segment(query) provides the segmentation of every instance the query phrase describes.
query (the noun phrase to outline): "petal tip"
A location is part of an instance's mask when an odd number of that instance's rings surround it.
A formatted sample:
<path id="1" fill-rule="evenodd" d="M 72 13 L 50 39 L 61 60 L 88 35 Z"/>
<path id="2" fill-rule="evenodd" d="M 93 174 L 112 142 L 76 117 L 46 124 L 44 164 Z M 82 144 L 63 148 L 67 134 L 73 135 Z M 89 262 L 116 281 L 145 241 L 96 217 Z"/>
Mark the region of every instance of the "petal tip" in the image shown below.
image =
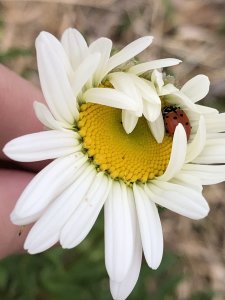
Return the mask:
<path id="1" fill-rule="evenodd" d="M 142 40 L 146 42 L 146 45 L 147 43 L 149 47 L 152 43 L 154 39 L 154 37 L 152 36 L 145 36 L 141 38 Z"/>
<path id="2" fill-rule="evenodd" d="M 38 44 L 46 41 L 46 39 L 50 38 L 54 38 L 55 40 L 55 37 L 50 33 L 46 31 L 41 31 L 37 37 L 35 41 L 35 46 L 39 45 Z"/>
<path id="3" fill-rule="evenodd" d="M 16 222 L 17 224 L 16 220 L 18 220 L 18 216 L 16 215 L 15 210 L 13 210 L 10 215 L 10 220 L 13 224 L 17 225 Z"/>
<path id="4" fill-rule="evenodd" d="M 2 151 L 7 157 L 11 158 L 10 155 L 10 148 L 9 150 L 10 146 L 10 141 L 3 147 Z"/>
<path id="5" fill-rule="evenodd" d="M 207 217 L 210 211 L 210 208 L 207 202 L 205 200 L 205 206 L 201 208 L 203 209 L 201 211 L 198 216 L 197 218 L 196 216 L 196 220 L 199 220 L 204 218 Z"/>

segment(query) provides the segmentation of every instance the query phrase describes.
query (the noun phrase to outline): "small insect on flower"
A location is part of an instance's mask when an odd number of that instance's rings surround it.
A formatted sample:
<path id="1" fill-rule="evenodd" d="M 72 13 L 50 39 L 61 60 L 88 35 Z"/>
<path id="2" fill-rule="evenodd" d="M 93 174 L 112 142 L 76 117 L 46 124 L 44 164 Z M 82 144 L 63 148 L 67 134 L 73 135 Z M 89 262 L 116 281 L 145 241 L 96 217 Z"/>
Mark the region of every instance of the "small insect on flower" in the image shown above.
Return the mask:
<path id="1" fill-rule="evenodd" d="M 191 131 L 191 127 L 190 122 L 185 112 L 178 107 L 174 106 L 165 106 L 162 112 L 165 126 L 167 133 L 171 136 L 173 136 L 174 133 L 177 125 L 180 123 L 182 124 L 186 132 L 187 138 L 188 141 L 190 136 Z"/>

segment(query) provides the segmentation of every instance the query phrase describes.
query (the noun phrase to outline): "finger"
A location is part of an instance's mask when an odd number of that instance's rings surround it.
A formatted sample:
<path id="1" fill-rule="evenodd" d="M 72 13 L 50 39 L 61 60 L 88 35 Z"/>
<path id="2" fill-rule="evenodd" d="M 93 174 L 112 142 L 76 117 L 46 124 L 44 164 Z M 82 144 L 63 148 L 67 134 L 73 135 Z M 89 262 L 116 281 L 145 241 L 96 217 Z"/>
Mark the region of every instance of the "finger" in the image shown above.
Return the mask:
<path id="1" fill-rule="evenodd" d="M 20 227 L 12 224 L 10 220 L 10 214 L 18 198 L 25 187 L 30 181 L 34 176 L 35 174 L 29 172 L 8 170 L 4 169 L 0 169 L 0 259 L 5 257 L 11 254 L 18 253 L 23 251 L 23 245 L 26 237 L 30 228 L 30 225 L 25 227 L 20 235 Z"/>
<path id="2" fill-rule="evenodd" d="M 2 151 L 3 146 L 9 141 L 19 136 L 30 133 L 41 131 L 43 130 L 43 126 L 38 120 L 35 115 L 33 108 L 33 102 L 36 100 L 40 102 L 45 102 L 42 94 L 40 90 L 36 87 L 26 80 L 20 77 L 16 74 L 0 64 L 0 123 L 1 127 L 0 144 L 0 159 L 5 160 L 9 160 Z M 34 170 L 38 170 L 42 168 L 47 163 L 40 163 L 24 164 L 20 163 L 21 166 L 29 167 Z"/>

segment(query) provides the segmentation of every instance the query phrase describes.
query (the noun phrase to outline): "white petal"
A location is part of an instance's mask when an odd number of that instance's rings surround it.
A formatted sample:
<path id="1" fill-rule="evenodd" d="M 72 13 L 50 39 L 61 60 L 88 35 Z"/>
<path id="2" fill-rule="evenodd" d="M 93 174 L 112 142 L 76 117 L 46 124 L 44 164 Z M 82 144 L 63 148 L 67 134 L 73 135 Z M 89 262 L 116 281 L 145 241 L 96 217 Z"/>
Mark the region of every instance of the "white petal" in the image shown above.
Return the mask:
<path id="1" fill-rule="evenodd" d="M 60 235 L 60 242 L 63 248 L 72 248 L 79 244 L 87 235 L 91 229 L 96 220 L 105 201 L 108 195 L 111 184 L 111 180 L 102 172 L 97 174 L 92 185 L 80 203 L 63 228 Z"/>
<path id="2" fill-rule="evenodd" d="M 59 239 L 60 231 L 74 211 L 79 204 L 81 200 L 84 196 L 89 188 L 93 180 L 96 175 L 96 171 L 92 167 L 87 164 L 86 169 L 72 185 L 68 188 L 53 202 L 50 205 L 38 221 L 34 225 L 30 231 L 27 238 L 25 242 L 24 248 L 31 254 L 38 253 L 44 251 L 56 243 Z"/>
<path id="3" fill-rule="evenodd" d="M 111 191 L 108 198 L 105 203 L 104 215 L 105 225 L 105 262 L 107 271 L 111 280 L 118 282 L 124 280 L 127 275 L 129 270 L 132 263 L 132 259 L 134 248 L 134 228 L 136 220 L 134 213 L 134 204 L 132 200 L 128 195 L 127 186 L 122 182 L 118 182 L 114 181 L 112 185 Z"/>
<path id="4" fill-rule="evenodd" d="M 211 139 L 212 141 L 213 144 L 215 139 L 216 140 L 219 142 L 223 142 L 225 139 L 225 132 L 208 132 L 207 135 L 206 143 L 209 144 L 211 144 Z"/>
<path id="5" fill-rule="evenodd" d="M 133 186 L 135 201 L 137 209 L 138 218 L 141 235 L 142 244 L 145 258 L 149 266 L 154 269 L 157 269 L 160 264 L 162 258 L 163 252 L 163 237 L 161 224 L 159 216 L 158 211 L 155 204 L 148 198 L 147 194 L 143 191 L 143 186 L 139 186 L 135 184 Z"/>
<path id="6" fill-rule="evenodd" d="M 221 132 L 225 131 L 225 113 L 220 113 L 222 114 L 217 114 L 209 115 L 205 116 L 206 124 L 207 128 L 207 132 Z"/>
<path id="7" fill-rule="evenodd" d="M 160 93 L 161 90 L 164 84 L 162 72 L 157 71 L 159 70 L 155 70 L 152 72 L 151 79 L 158 91 Z"/>
<path id="8" fill-rule="evenodd" d="M 181 60 L 173 58 L 164 58 L 166 59 L 161 59 L 155 60 L 148 62 L 138 64 L 130 68 L 129 71 L 137 75 L 139 75 L 146 72 L 147 71 L 151 70 L 156 69 L 173 66 L 178 64 L 182 61 Z"/>
<path id="9" fill-rule="evenodd" d="M 85 40 L 78 30 L 77 30 L 73 28 L 69 28 L 64 31 L 64 32 L 61 39 L 62 45 L 64 48 L 70 60 L 70 62 L 74 70 L 78 67 L 78 66 L 88 54 L 88 48 L 87 44 Z"/>
<path id="10" fill-rule="evenodd" d="M 73 123 L 75 118 L 79 115 L 75 103 L 75 99 L 72 91 L 67 73 L 60 56 L 58 56 L 53 47 L 48 44 L 40 35 L 36 42 L 37 56 L 37 60 L 39 73 L 42 90 L 49 107 L 56 120 L 63 122 L 67 126 Z"/>
<path id="11" fill-rule="evenodd" d="M 111 88 L 91 88 L 86 91 L 83 95 L 83 99 L 87 102 L 95 103 L 122 109 L 125 109 L 134 111 L 138 109 L 137 105 L 131 97 L 129 97 L 123 93 Z"/>
<path id="12" fill-rule="evenodd" d="M 166 96 L 166 101 L 167 103 L 172 105 L 176 104 L 178 106 L 182 109 L 187 109 L 187 108 L 192 111 L 197 113 L 201 113 L 197 105 L 192 102 L 185 94 L 180 91 L 177 91 L 170 95 Z"/>
<path id="13" fill-rule="evenodd" d="M 213 134 L 217 136 L 215 137 L 213 137 L 209 135 L 206 137 L 208 137 L 206 141 L 206 146 L 223 146 L 225 145 L 225 141 L 224 136 L 225 138 L 225 133 L 215 133 Z"/>
<path id="14" fill-rule="evenodd" d="M 153 122 L 148 122 L 148 124 L 151 130 L 151 132 L 154 137 L 158 143 L 162 143 L 164 137 L 165 131 L 164 121 L 161 113 L 160 113 L 158 118 Z"/>
<path id="15" fill-rule="evenodd" d="M 50 129 L 57 130 L 63 130 L 65 126 L 66 125 L 61 122 L 56 120 L 52 115 L 47 106 L 42 103 L 35 101 L 33 104 L 33 105 L 35 112 L 36 115 L 40 122 L 48 128 Z M 71 124 L 69 128 L 73 128 Z"/>
<path id="16" fill-rule="evenodd" d="M 211 144 L 211 140 L 213 144 L 215 142 L 215 140 L 220 143 L 221 142 L 223 143 L 225 139 L 225 132 L 209 132 L 207 133 L 206 144 L 209 144 L 207 145 Z"/>
<path id="17" fill-rule="evenodd" d="M 154 122 L 160 117 L 161 113 L 161 105 L 159 104 L 160 105 L 156 104 L 158 105 L 151 104 L 146 101 L 143 101 L 143 113 L 146 119 L 150 122 Z"/>
<path id="18" fill-rule="evenodd" d="M 110 289 L 114 300 L 123 300 L 127 298 L 132 291 L 138 279 L 140 271 L 142 258 L 142 248 L 140 234 L 138 224 L 137 224 L 135 240 L 135 247 L 132 259 L 132 263 L 127 275 L 123 281 L 121 282 L 117 282 L 110 280 Z"/>
<path id="19" fill-rule="evenodd" d="M 133 100 L 135 103 L 136 101 L 137 109 L 135 112 L 135 114 L 139 117 L 142 115 L 143 109 L 142 99 L 141 96 L 136 87 L 133 80 L 131 79 L 135 76 L 129 76 L 129 74 L 122 72 L 115 72 L 111 74 L 110 74 L 107 79 L 110 81 L 115 89 L 125 94 L 129 97 L 133 99 Z"/>
<path id="20" fill-rule="evenodd" d="M 152 43 L 153 37 L 149 36 L 145 36 L 136 40 L 129 44 L 120 51 L 111 57 L 109 60 L 104 76 L 116 67 L 129 60 L 141 52 L 145 49 Z"/>
<path id="21" fill-rule="evenodd" d="M 141 265 L 142 259 L 142 247 L 140 247 L 132 260 L 133 261 L 132 266 L 132 267 L 129 271 L 125 279 L 121 282 L 117 282 L 110 280 L 110 289 L 112 296 L 114 300 L 123 300 L 127 298 L 130 294 L 134 288 L 138 280 L 138 279 L 140 272 Z"/>
<path id="22" fill-rule="evenodd" d="M 206 139 L 206 132 L 205 121 L 203 116 L 201 116 L 199 120 L 199 125 L 198 130 L 194 137 L 194 138 L 187 146 L 187 152 L 185 162 L 190 162 L 196 158 L 202 151 L 205 145 Z"/>
<path id="23" fill-rule="evenodd" d="M 194 103 L 202 99 L 208 94 L 209 90 L 210 82 L 207 76 L 203 75 L 197 75 L 184 84 L 182 88 L 181 89 L 182 92 L 191 99 Z"/>
<path id="24" fill-rule="evenodd" d="M 87 58 L 83 60 L 83 62 L 79 65 L 74 73 L 73 79 L 71 84 L 73 89 L 74 97 L 78 97 L 77 96 L 81 91 L 82 88 L 85 84 L 92 76 L 93 74 L 96 70 L 98 66 L 100 59 L 100 54 L 98 53 L 93 53 L 95 54 L 90 54 Z"/>
<path id="25" fill-rule="evenodd" d="M 44 209 L 74 181 L 80 174 L 82 170 L 81 166 L 84 164 L 87 159 L 81 152 L 57 159 L 56 159 L 35 176 L 33 180 L 30 182 L 21 195 L 11 215 L 11 219 L 13 223 L 19 225 L 24 225 L 36 221 L 42 213 Z"/>
<path id="26" fill-rule="evenodd" d="M 150 82 L 142 78 L 140 78 L 134 75 L 130 74 L 130 76 L 131 76 L 143 99 L 147 101 L 148 103 L 161 106 L 161 101 L 154 87 L 154 86 L 151 85 Z"/>
<path id="27" fill-rule="evenodd" d="M 179 91 L 174 85 L 169 83 L 170 84 L 167 84 L 163 86 L 162 87 L 160 90 L 159 95 L 162 96 L 163 96 L 175 93 L 175 92 Z"/>
<path id="28" fill-rule="evenodd" d="M 101 54 L 101 59 L 98 67 L 95 73 L 94 78 L 94 85 L 97 86 L 99 85 L 104 76 L 106 67 L 109 59 L 112 47 L 112 42 L 110 39 L 106 38 L 100 38 L 96 40 L 91 44 L 90 43 L 89 49 L 90 53 L 92 53 L 97 52 Z"/>
<path id="29" fill-rule="evenodd" d="M 158 177 L 159 180 L 168 181 L 178 173 L 184 164 L 186 155 L 187 143 L 187 138 L 186 133 L 182 125 L 178 124 L 175 131 L 173 138 L 173 142 L 172 149 L 169 162 L 166 170 L 164 174 L 163 175 Z"/>
<path id="30" fill-rule="evenodd" d="M 221 139 L 214 139 L 216 140 L 211 139 L 209 140 L 207 140 L 206 145 L 200 155 L 193 160 L 194 163 L 207 164 L 220 164 L 225 163 L 225 141 Z"/>
<path id="31" fill-rule="evenodd" d="M 200 219 L 205 217 L 209 213 L 209 208 L 207 203 L 201 193 L 187 187 L 186 187 L 168 182 L 164 182 L 153 180 L 150 184 L 145 185 L 145 190 L 148 195 L 152 201 L 177 213 L 183 215 L 192 219 Z"/>
<path id="32" fill-rule="evenodd" d="M 208 114 L 212 115 L 210 114 L 218 115 L 219 111 L 217 109 L 210 107 L 205 106 L 203 105 L 195 104 L 195 108 L 197 109 L 199 113 L 204 114 Z"/>
<path id="33" fill-rule="evenodd" d="M 77 138 L 77 133 L 70 131 L 66 131 L 50 130 L 26 135 L 16 138 L 7 143 L 3 149 L 3 152 L 9 157 L 14 160 L 24 162 L 28 162 L 37 161 L 55 158 L 67 155 L 81 150 L 81 146 Z"/>
<path id="34" fill-rule="evenodd" d="M 69 60 L 63 47 L 59 40 L 54 36 L 48 32 L 42 31 L 39 35 L 36 40 L 36 45 L 41 44 L 41 43 L 45 44 L 48 50 L 55 53 L 57 56 L 59 60 L 63 65 L 65 68 L 67 75 L 70 76 L 70 75 L 73 71 Z"/>
<path id="35" fill-rule="evenodd" d="M 137 88 L 143 99 L 143 113 L 147 120 L 153 122 L 157 119 L 161 111 L 161 101 L 154 87 L 146 80 L 142 78 L 140 78 L 135 75 L 130 75 Z"/>
<path id="36" fill-rule="evenodd" d="M 183 168 L 184 172 L 185 172 L 188 174 L 193 175 L 200 179 L 203 185 L 214 184 L 225 181 L 225 165 L 209 165 L 189 164 L 185 164 L 185 165 Z"/>
<path id="37" fill-rule="evenodd" d="M 132 112 L 126 110 L 122 110 L 122 120 L 123 126 L 127 134 L 131 133 L 133 131 L 137 124 L 139 118 L 133 113 L 130 113 Z"/>
<path id="38" fill-rule="evenodd" d="M 178 175 L 174 177 L 169 181 L 172 183 L 173 183 L 186 187 L 193 189 L 200 193 L 202 193 L 203 187 L 202 188 L 202 183 L 198 177 L 197 177 L 193 174 L 185 172 L 184 170 L 185 164 L 181 171 L 177 174 Z"/>

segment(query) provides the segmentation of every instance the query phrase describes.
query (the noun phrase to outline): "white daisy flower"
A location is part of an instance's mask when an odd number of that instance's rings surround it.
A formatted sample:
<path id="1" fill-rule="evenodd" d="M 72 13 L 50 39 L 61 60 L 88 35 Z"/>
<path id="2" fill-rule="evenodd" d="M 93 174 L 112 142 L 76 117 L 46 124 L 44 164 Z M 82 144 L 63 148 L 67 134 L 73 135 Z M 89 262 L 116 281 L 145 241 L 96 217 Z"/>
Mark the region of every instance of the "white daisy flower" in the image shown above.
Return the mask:
<path id="1" fill-rule="evenodd" d="M 50 98 L 47 102 L 54 116 L 64 120 L 64 127 L 68 127 L 71 122 L 71 118 L 77 119 L 78 115 L 77 111 L 78 107 L 74 106 L 74 98 L 77 98 L 78 106 L 84 101 L 100 104 L 122 109 L 122 121 L 124 128 L 127 133 L 131 133 L 134 129 L 140 116 L 144 115 L 151 123 L 159 116 L 161 109 L 161 103 L 158 95 L 155 89 L 149 82 L 139 76 L 146 72 L 154 69 L 172 66 L 180 63 L 180 60 L 172 58 L 161 59 L 133 65 L 131 59 L 145 49 L 152 43 L 153 37 L 147 36 L 138 39 L 133 42 L 115 54 L 110 56 L 112 49 L 112 41 L 107 38 L 99 38 L 88 46 L 82 35 L 75 29 L 68 28 L 62 35 L 61 43 L 53 36 L 46 32 L 42 32 L 36 40 L 37 55 L 38 65 L 41 83 L 44 94 L 47 100 L 49 91 L 59 100 L 54 104 Z M 52 64 L 52 71 L 59 82 L 67 82 L 61 95 L 55 87 L 56 82 L 49 80 L 50 64 Z M 61 97 L 66 97 L 67 101 L 66 107 L 58 116 L 56 109 L 59 108 Z M 48 73 L 45 69 L 49 69 Z"/>
<path id="2" fill-rule="evenodd" d="M 65 248 L 75 247 L 88 235 L 104 204 L 105 234 L 105 265 L 110 278 L 110 287 L 113 298 L 119 300 L 126 299 L 134 287 L 139 275 L 143 251 L 148 265 L 154 269 L 158 268 L 163 255 L 163 240 L 162 229 L 157 207 L 159 205 L 192 219 L 200 219 L 206 216 L 210 210 L 202 194 L 202 185 L 218 183 L 225 180 L 225 155 L 224 148 L 225 114 L 219 114 L 216 110 L 194 104 L 207 94 L 209 86 L 207 77 L 200 75 L 187 82 L 180 90 L 170 83 L 165 84 L 162 74 L 159 70 L 151 70 L 175 64 L 172 59 L 161 60 L 114 69 L 148 46 L 153 38 L 145 37 L 134 42 L 110 58 L 112 42 L 108 39 L 102 38 L 94 42 L 88 47 L 82 36 L 75 30 L 70 29 L 64 33 L 61 44 L 49 34 L 43 32 L 37 40 L 37 49 L 38 65 L 42 89 L 49 107 L 37 102 L 34 105 L 36 115 L 49 130 L 20 137 L 9 142 L 4 148 L 6 155 L 15 160 L 26 162 L 55 159 L 32 180 L 20 197 L 11 215 L 13 224 L 24 225 L 35 222 L 29 233 L 24 246 L 29 253 L 34 254 L 44 251 L 58 242 Z M 125 122 L 133 124 L 128 126 Z"/>

